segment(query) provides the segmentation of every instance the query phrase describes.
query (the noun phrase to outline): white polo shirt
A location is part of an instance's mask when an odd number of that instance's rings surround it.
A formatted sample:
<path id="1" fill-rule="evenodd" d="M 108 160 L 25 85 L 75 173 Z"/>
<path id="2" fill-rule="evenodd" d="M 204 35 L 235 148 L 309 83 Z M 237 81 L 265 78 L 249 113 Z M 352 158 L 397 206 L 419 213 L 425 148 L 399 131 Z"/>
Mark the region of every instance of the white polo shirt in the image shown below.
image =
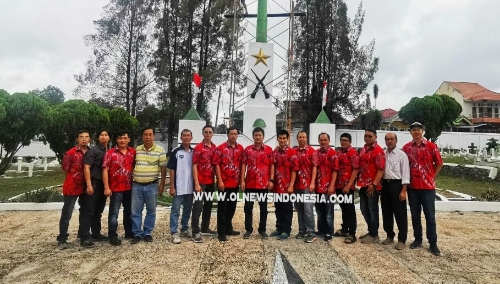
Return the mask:
<path id="1" fill-rule="evenodd" d="M 170 155 L 169 162 L 168 160 L 167 168 L 175 171 L 175 176 L 174 181 L 170 180 L 175 184 L 176 195 L 181 195 L 192 194 L 194 190 L 194 183 L 192 167 L 193 150 L 190 146 L 187 152 L 182 145 L 173 150 Z"/>

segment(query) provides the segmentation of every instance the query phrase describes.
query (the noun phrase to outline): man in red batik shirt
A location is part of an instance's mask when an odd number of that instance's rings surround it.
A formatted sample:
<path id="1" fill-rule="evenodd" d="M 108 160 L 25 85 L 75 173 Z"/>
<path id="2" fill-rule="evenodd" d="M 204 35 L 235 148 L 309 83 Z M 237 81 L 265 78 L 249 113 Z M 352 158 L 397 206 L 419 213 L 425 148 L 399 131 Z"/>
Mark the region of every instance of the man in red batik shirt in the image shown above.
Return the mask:
<path id="1" fill-rule="evenodd" d="M 213 162 L 216 171 L 218 191 L 217 230 L 219 241 L 227 241 L 227 235 L 240 235 L 239 231 L 233 230 L 232 221 L 236 208 L 236 201 L 230 201 L 230 195 L 238 194 L 238 189 L 240 178 L 242 155 L 244 150 L 242 145 L 236 143 L 238 136 L 238 131 L 236 127 L 232 126 L 227 131 L 228 140 L 216 148 L 213 158 Z"/>
<path id="2" fill-rule="evenodd" d="M 58 248 L 61 250 L 68 248 L 67 239 L 69 235 L 68 232 L 69 223 L 72 216 L 75 203 L 80 196 L 84 194 L 86 186 L 84 171 L 84 158 L 85 154 L 88 150 L 88 145 L 90 142 L 90 132 L 86 130 L 82 130 L 78 132 L 76 140 L 77 145 L 66 152 L 62 162 L 62 168 L 66 175 L 63 185 L 63 195 L 64 201 L 59 224 L 59 234 L 57 238 L 58 244 Z"/>
<path id="3" fill-rule="evenodd" d="M 195 187 L 195 191 L 200 193 L 203 192 L 214 193 L 214 167 L 212 163 L 213 155 L 217 146 L 211 142 L 214 132 L 213 126 L 208 125 L 202 128 L 203 140 L 193 149 L 193 176 Z M 198 243 L 202 242 L 201 235 L 213 235 L 217 233 L 209 228 L 213 200 L 204 199 L 200 200 L 195 200 L 192 210 L 191 224 L 193 237 L 192 236 L 194 242 Z M 200 215 L 202 216 L 201 229 L 200 228 Z"/>
<path id="4" fill-rule="evenodd" d="M 319 163 L 317 172 L 315 192 L 319 195 L 315 205 L 317 214 L 317 218 L 318 234 L 324 236 L 324 241 L 328 241 L 332 240 L 334 232 L 334 203 L 330 202 L 330 198 L 335 192 L 335 184 L 339 168 L 336 152 L 330 145 L 330 136 L 326 133 L 320 133 L 318 137 L 318 142 L 320 146 L 316 151 Z"/>
<path id="5" fill-rule="evenodd" d="M 118 225 L 118 218 L 120 206 L 123 205 L 123 223 L 125 234 L 125 238 L 133 238 L 131 214 L 131 194 L 133 173 L 136 151 L 134 148 L 128 146 L 130 139 L 129 133 L 125 131 L 119 131 L 116 136 L 117 145 L 115 148 L 108 150 L 104 158 L 103 165 L 103 171 L 104 195 L 110 196 L 110 200 L 108 218 L 108 229 L 109 243 L 114 246 L 121 246 L 121 241 L 118 237 L 117 231 Z"/>
<path id="6" fill-rule="evenodd" d="M 429 249 L 431 253 L 438 256 L 441 254 L 437 244 L 437 236 L 435 216 L 435 177 L 442 168 L 443 162 L 439 150 L 435 144 L 423 138 L 424 126 L 418 122 L 414 122 L 410 127 L 410 132 L 412 136 L 413 140 L 404 145 L 402 150 L 407 154 L 409 160 L 410 170 L 410 184 L 407 191 L 415 240 L 410 246 L 411 250 L 422 246 L 422 235 L 421 212 L 423 210 L 426 221 L 426 234 L 430 245 Z"/>
<path id="7" fill-rule="evenodd" d="M 273 191 L 275 195 L 282 195 L 294 192 L 294 184 L 296 177 L 296 171 L 299 169 L 294 149 L 288 147 L 289 133 L 285 130 L 281 130 L 277 132 L 278 147 L 273 152 L 273 159 L 272 172 L 275 176 L 271 176 L 271 181 L 274 181 Z M 276 229 L 273 233 L 270 234 L 271 237 L 276 237 L 280 240 L 285 240 L 290 237 L 293 215 L 293 203 L 289 200 L 287 201 L 275 201 Z"/>
<path id="8" fill-rule="evenodd" d="M 240 185 L 242 189 L 249 198 L 245 200 L 244 208 L 245 218 L 245 231 L 244 238 L 249 239 L 253 231 L 252 221 L 253 217 L 253 208 L 255 200 L 259 201 L 260 215 L 258 231 L 262 239 L 267 238 L 266 228 L 267 218 L 267 191 L 273 187 L 273 182 L 270 178 L 271 174 L 272 156 L 272 149 L 263 143 L 264 135 L 264 130 L 257 126 L 252 133 L 254 144 L 245 148 L 243 154 Z"/>
<path id="9" fill-rule="evenodd" d="M 368 226 L 368 233 L 360 237 L 362 243 L 375 243 L 379 241 L 378 233 L 379 225 L 379 200 L 380 192 L 382 188 L 381 183 L 385 167 L 385 155 L 384 151 L 377 143 L 377 132 L 373 129 L 366 129 L 364 136 L 365 146 L 361 149 L 360 156 L 360 167 L 357 184 L 361 187 L 359 192 L 360 198 L 360 208 L 363 216 Z"/>

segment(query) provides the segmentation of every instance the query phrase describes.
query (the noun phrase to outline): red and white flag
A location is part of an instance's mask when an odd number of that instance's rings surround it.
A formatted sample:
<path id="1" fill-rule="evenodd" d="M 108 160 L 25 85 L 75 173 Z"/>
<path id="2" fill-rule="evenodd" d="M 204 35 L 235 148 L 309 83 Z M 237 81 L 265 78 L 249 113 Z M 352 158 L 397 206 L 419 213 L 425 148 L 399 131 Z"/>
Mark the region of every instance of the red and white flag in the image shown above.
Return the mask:
<path id="1" fill-rule="evenodd" d="M 327 81 L 324 81 L 323 84 L 323 93 L 322 102 L 322 106 L 323 108 L 326 104 L 328 100 L 327 89 Z"/>
<path id="2" fill-rule="evenodd" d="M 195 72 L 193 75 L 193 92 L 196 94 L 201 92 L 201 82 L 202 78 L 199 74 Z"/>

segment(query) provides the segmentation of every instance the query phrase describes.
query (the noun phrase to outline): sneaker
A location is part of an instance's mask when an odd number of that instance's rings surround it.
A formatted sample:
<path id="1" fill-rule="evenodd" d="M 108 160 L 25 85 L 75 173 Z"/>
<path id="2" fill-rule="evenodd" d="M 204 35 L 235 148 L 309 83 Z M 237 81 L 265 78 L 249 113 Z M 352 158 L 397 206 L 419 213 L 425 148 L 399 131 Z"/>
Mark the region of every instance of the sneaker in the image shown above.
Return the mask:
<path id="1" fill-rule="evenodd" d="M 279 237 L 282 233 L 276 230 L 274 231 L 270 234 L 270 237 Z"/>
<path id="2" fill-rule="evenodd" d="M 181 231 L 180 236 L 181 237 L 192 238 L 192 232 L 189 230 L 185 230 L 187 231 Z"/>
<path id="3" fill-rule="evenodd" d="M 365 234 L 360 236 L 359 238 L 360 240 L 365 238 L 370 235 L 367 233 Z"/>
<path id="4" fill-rule="evenodd" d="M 201 235 L 202 234 L 199 233 L 195 234 L 192 238 L 193 242 L 198 243 L 202 243 L 203 241 L 202 237 L 201 239 Z"/>
<path id="5" fill-rule="evenodd" d="M 127 239 L 133 239 L 134 236 L 133 235 L 129 235 L 125 234 L 124 238 Z"/>
<path id="6" fill-rule="evenodd" d="M 153 242 L 153 237 L 151 235 L 147 235 L 145 236 L 144 237 L 144 241 L 147 242 Z"/>
<path id="7" fill-rule="evenodd" d="M 405 247 L 405 243 L 399 241 L 395 246 L 395 249 L 398 250 L 403 250 Z"/>
<path id="8" fill-rule="evenodd" d="M 379 241 L 379 237 L 377 236 L 374 237 L 369 235 L 368 236 L 362 239 L 361 242 L 362 243 L 368 244 L 369 243 L 378 243 Z"/>
<path id="9" fill-rule="evenodd" d="M 67 240 L 61 240 L 63 241 L 58 241 L 58 249 L 61 250 L 67 249 L 69 246 L 66 241 Z"/>
<path id="10" fill-rule="evenodd" d="M 100 241 L 106 241 L 108 240 L 108 236 L 103 234 L 98 234 L 100 235 L 92 236 L 90 237 L 95 241 L 99 242 Z"/>
<path id="11" fill-rule="evenodd" d="M 315 242 L 317 238 L 316 235 L 310 234 L 308 234 L 305 239 L 305 243 L 311 243 Z"/>
<path id="12" fill-rule="evenodd" d="M 205 229 L 207 230 L 201 230 L 201 232 L 200 232 L 202 236 L 205 235 L 209 236 L 213 236 L 213 235 L 217 234 L 217 232 L 213 230 L 209 229 Z"/>
<path id="13" fill-rule="evenodd" d="M 95 246 L 95 242 L 94 244 L 90 239 L 84 239 L 86 240 L 82 240 L 81 243 L 81 247 L 88 248 L 94 247 Z"/>
<path id="14" fill-rule="evenodd" d="M 294 237 L 297 239 L 302 239 L 307 235 L 303 232 L 300 232 Z"/>
<path id="15" fill-rule="evenodd" d="M 139 236 L 134 236 L 132 240 L 131 239 L 131 244 L 137 244 L 141 241 L 141 237 Z"/>
<path id="16" fill-rule="evenodd" d="M 422 246 L 422 241 L 420 240 L 416 240 L 412 243 L 411 243 L 409 247 L 411 248 L 409 249 L 414 249 Z"/>
<path id="17" fill-rule="evenodd" d="M 178 233 L 174 233 L 173 235 L 172 233 L 172 242 L 175 244 L 180 244 L 181 242 L 181 238 L 179 234 Z"/>
<path id="18" fill-rule="evenodd" d="M 389 245 L 394 243 L 394 239 L 387 237 L 383 242 L 382 240 L 382 245 Z"/>
<path id="19" fill-rule="evenodd" d="M 260 232 L 259 234 L 261 237 L 261 239 L 267 239 L 268 238 L 268 234 L 264 232 Z"/>
<path id="20" fill-rule="evenodd" d="M 335 232 L 334 235 L 334 236 L 343 237 L 347 237 L 349 235 L 348 232 L 342 231 L 343 230 L 339 230 Z"/>
<path id="21" fill-rule="evenodd" d="M 324 238 L 325 242 L 326 240 L 327 242 L 332 240 L 333 238 L 333 236 L 328 234 L 326 234 Z"/>
<path id="22" fill-rule="evenodd" d="M 430 243 L 429 250 L 433 255 L 440 256 L 441 254 L 441 253 L 436 243 Z"/>
<path id="23" fill-rule="evenodd" d="M 121 240 L 117 238 L 119 237 L 112 237 L 109 239 L 109 243 L 114 246 L 120 246 L 122 242 L 121 241 Z"/>
<path id="24" fill-rule="evenodd" d="M 284 240 L 289 239 L 290 235 L 291 234 L 286 233 L 282 233 L 282 234 L 278 236 L 278 240 Z"/>
<path id="25" fill-rule="evenodd" d="M 246 231 L 244 235 L 244 239 L 249 239 L 252 234 L 252 232 L 248 231 Z"/>
<path id="26" fill-rule="evenodd" d="M 231 236 L 237 236 L 241 234 L 239 233 L 241 232 L 232 230 L 230 231 L 229 231 L 225 234 Z"/>
<path id="27" fill-rule="evenodd" d="M 227 237 L 224 235 L 218 235 L 218 237 L 217 237 L 219 241 L 224 242 L 228 241 Z"/>

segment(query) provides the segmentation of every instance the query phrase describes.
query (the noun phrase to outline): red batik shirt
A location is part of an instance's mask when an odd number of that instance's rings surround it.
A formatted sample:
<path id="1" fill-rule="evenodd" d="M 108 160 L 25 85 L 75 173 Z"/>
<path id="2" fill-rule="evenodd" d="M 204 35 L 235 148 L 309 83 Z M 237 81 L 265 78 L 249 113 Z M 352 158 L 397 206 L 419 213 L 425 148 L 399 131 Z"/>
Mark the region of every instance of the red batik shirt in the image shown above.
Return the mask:
<path id="1" fill-rule="evenodd" d="M 131 190 L 135 157 L 136 151 L 133 147 L 127 147 L 127 152 L 124 154 L 116 147 L 107 151 L 104 158 L 102 167 L 108 169 L 108 183 L 109 187 L 112 192 L 121 192 Z"/>
<path id="2" fill-rule="evenodd" d="M 327 193 L 328 187 L 330 186 L 333 172 L 339 170 L 339 166 L 337 158 L 336 151 L 331 147 L 327 147 L 325 148 L 320 148 L 316 151 L 319 163 L 317 168 L 317 172 L 315 192 L 318 193 Z"/>
<path id="3" fill-rule="evenodd" d="M 257 149 L 253 144 L 245 148 L 243 155 L 242 163 L 246 165 L 246 170 L 245 187 L 251 189 L 266 189 L 269 183 L 269 179 L 270 167 L 273 161 L 273 150 L 268 146 L 263 144 L 261 148 Z"/>
<path id="4" fill-rule="evenodd" d="M 299 148 L 295 149 L 296 158 L 299 168 L 297 172 L 296 179 L 294 186 L 295 189 L 303 190 L 308 189 L 311 183 L 312 175 L 312 171 L 313 167 L 318 167 L 319 163 L 317 155 L 316 150 L 308 145 L 303 148 Z"/>
<path id="5" fill-rule="evenodd" d="M 77 146 L 72 148 L 66 152 L 63 158 L 62 165 L 62 169 L 65 171 L 66 175 L 63 185 L 63 195 L 67 195 L 72 196 L 84 194 L 86 185 L 84 173 L 84 159 L 85 153 Z"/>
<path id="6" fill-rule="evenodd" d="M 278 148 L 273 151 L 273 162 L 275 166 L 274 185 L 273 192 L 278 193 L 288 193 L 288 188 L 291 182 L 291 177 L 292 171 L 299 171 L 299 166 L 295 154 L 295 150 L 287 146 L 282 149 Z"/>
<path id="7" fill-rule="evenodd" d="M 425 139 L 424 138 L 419 147 L 412 141 L 404 145 L 402 149 L 408 156 L 410 168 L 410 183 L 409 187 L 413 189 L 422 189 L 431 190 L 435 189 L 435 175 L 434 166 L 443 164 L 443 162 L 439 150 L 435 144 Z"/>
<path id="8" fill-rule="evenodd" d="M 198 173 L 198 180 L 200 184 L 210 185 L 214 183 L 214 167 L 212 163 L 213 156 L 216 148 L 215 144 L 211 143 L 211 146 L 208 146 L 206 142 L 204 140 L 194 148 L 193 153 L 193 162 L 192 160 L 193 165 L 196 164 Z"/>
<path id="9" fill-rule="evenodd" d="M 240 175 L 241 169 L 241 163 L 244 149 L 240 144 L 236 144 L 233 148 L 227 141 L 217 147 L 213 155 L 213 165 L 219 165 L 221 172 L 221 177 L 225 187 L 228 188 L 235 188 L 239 186 Z"/>
<path id="10" fill-rule="evenodd" d="M 385 154 L 382 148 L 376 143 L 371 146 L 365 145 L 360 154 L 360 163 L 359 161 L 360 168 L 358 176 L 358 180 L 357 184 L 361 187 L 366 187 L 372 184 L 376 176 L 378 170 L 385 170 Z M 375 190 L 382 190 L 381 182 L 379 182 Z"/>
<path id="11" fill-rule="evenodd" d="M 359 157 L 357 152 L 355 148 L 349 147 L 345 149 L 341 148 L 337 154 L 338 162 L 339 166 L 339 170 L 335 186 L 338 189 L 342 189 L 348 184 L 352 174 L 353 170 L 359 169 Z M 351 190 L 354 190 L 354 181 L 351 187 Z"/>

